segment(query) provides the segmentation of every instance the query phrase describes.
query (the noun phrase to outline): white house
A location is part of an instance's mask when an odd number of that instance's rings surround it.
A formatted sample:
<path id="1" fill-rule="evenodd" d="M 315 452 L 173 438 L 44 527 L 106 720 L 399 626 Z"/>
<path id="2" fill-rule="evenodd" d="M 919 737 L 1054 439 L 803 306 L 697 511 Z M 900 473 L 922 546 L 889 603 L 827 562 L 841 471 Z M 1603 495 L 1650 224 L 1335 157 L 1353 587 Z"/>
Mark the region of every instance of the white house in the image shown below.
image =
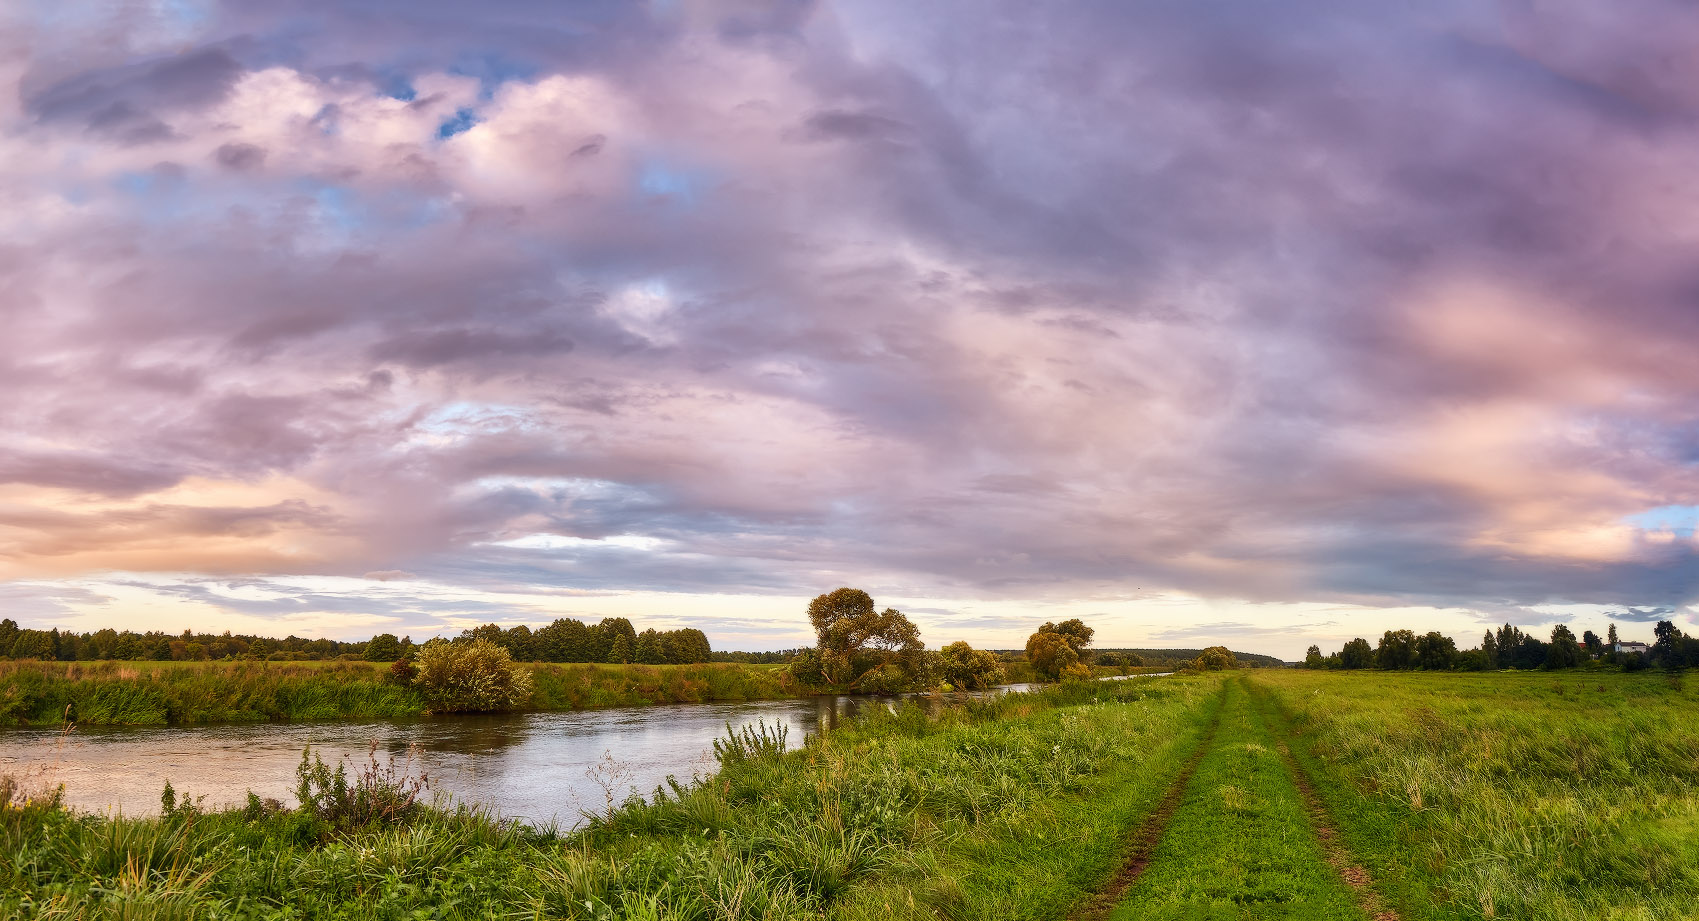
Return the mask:
<path id="1" fill-rule="evenodd" d="M 1614 651 L 1619 654 L 1636 653 L 1649 656 L 1650 648 L 1647 644 L 1640 642 L 1618 642 L 1614 647 Z"/>

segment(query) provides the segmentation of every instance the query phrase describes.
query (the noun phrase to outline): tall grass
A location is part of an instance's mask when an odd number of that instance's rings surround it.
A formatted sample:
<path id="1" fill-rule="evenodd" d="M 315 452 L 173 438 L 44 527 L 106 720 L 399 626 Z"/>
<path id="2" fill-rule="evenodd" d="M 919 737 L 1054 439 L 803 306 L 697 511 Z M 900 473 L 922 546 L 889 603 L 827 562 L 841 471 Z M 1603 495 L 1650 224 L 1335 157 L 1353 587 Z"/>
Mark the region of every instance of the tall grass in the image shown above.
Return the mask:
<path id="1" fill-rule="evenodd" d="M 1692 918 L 1699 903 L 1699 684 L 1661 675 L 1608 673 L 1368 674 L 1258 671 L 1251 678 L 1290 715 L 1348 824 L 1356 824 L 1360 839 L 1395 842 L 1389 863 L 1406 863 L 1446 905 L 1442 917 L 1533 919 L 1537 921 Z"/>
<path id="2" fill-rule="evenodd" d="M 115 819 L 50 810 L 0 812 L 0 917 L 464 918 L 520 917 L 689 921 L 753 919 L 1057 918 L 1114 869 L 1122 834 L 1155 799 L 1204 723 L 1218 680 L 1204 677 L 1094 687 L 1082 685 L 965 704 L 930 717 L 916 705 L 884 710 L 788 752 L 760 733 L 725 741 L 719 772 L 699 783 L 671 783 L 648 798 L 632 798 L 569 837 L 506 823 L 475 810 L 439 807 L 396 821 L 344 827 L 327 825 L 324 810 L 254 808 L 210 814 L 181 809 L 158 819 Z"/>
<path id="3" fill-rule="evenodd" d="M 426 704 L 419 693 L 388 680 L 386 666 L 355 662 L 299 663 L 255 662 L 141 663 L 119 662 L 25 662 L 0 662 L 0 725 L 57 725 L 68 719 L 82 725 L 145 725 L 335 719 L 375 719 L 423 714 Z M 531 664 L 535 690 L 527 709 L 549 711 L 663 703 L 783 698 L 796 695 L 785 672 L 735 664 L 705 664 L 684 666 Z"/>

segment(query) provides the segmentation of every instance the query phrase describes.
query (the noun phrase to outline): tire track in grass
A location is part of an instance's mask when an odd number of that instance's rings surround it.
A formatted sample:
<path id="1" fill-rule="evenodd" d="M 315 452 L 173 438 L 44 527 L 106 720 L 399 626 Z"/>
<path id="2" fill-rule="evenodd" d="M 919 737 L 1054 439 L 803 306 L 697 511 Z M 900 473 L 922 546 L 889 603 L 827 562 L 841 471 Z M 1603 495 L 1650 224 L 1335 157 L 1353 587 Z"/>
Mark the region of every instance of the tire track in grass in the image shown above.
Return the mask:
<path id="1" fill-rule="evenodd" d="M 1260 694 L 1252 691 L 1250 695 L 1259 710 L 1263 711 L 1265 721 L 1276 738 L 1276 749 L 1295 782 L 1328 862 L 1351 888 L 1364 912 L 1374 921 L 1402 921 L 1398 912 L 1388 906 L 1373 885 L 1372 874 L 1354 856 L 1343 842 L 1337 826 L 1317 793 L 1312 779 L 1295 758 L 1289 746 L 1289 730 L 1281 714 L 1270 712 L 1270 703 Z"/>
<path id="2" fill-rule="evenodd" d="M 1196 769 L 1164 834 L 1151 855 L 1149 869 L 1123 894 L 1121 903 L 1107 917 L 1113 921 L 1181 921 L 1243 919 L 1295 921 L 1369 921 L 1354 890 L 1330 866 L 1293 773 L 1276 751 L 1277 737 L 1240 676 L 1226 681 L 1218 733 Z"/>
<path id="3" fill-rule="evenodd" d="M 1068 916 L 1068 921 L 1104 921 L 1123 899 L 1126 892 L 1143 873 L 1175 812 L 1196 769 L 1213 746 L 1224 708 L 1225 682 L 1214 705 L 1209 725 L 1186 763 L 1165 792 L 1157 807 L 1139 826 L 1129 841 L 1124 862 L 1113 878 Z"/>

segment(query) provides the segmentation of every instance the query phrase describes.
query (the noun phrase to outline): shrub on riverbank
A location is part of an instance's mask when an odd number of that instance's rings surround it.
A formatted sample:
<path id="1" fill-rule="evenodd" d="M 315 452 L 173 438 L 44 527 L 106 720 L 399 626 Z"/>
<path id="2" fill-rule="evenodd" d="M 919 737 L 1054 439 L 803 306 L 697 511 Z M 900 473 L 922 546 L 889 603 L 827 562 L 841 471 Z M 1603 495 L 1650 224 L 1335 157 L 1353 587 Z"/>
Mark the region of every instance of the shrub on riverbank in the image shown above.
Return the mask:
<path id="1" fill-rule="evenodd" d="M 422 715 L 429 707 L 422 692 L 390 678 L 391 668 L 381 663 L 347 662 L 311 663 L 228 662 L 88 663 L 0 662 L 0 725 L 61 725 L 67 718 L 80 725 L 150 725 L 348 719 L 380 719 Z M 798 688 L 780 668 L 719 663 L 687 666 L 537 665 L 528 667 L 533 687 L 527 711 L 556 711 L 680 702 L 771 699 L 799 696 Z"/>
<path id="2" fill-rule="evenodd" d="M 415 672 L 411 683 L 424 696 L 431 713 L 441 713 L 509 711 L 522 708 L 529 702 L 532 692 L 532 682 L 529 672 L 515 664 L 509 651 L 482 638 L 464 642 L 433 640 L 422 647 L 414 663 Z"/>

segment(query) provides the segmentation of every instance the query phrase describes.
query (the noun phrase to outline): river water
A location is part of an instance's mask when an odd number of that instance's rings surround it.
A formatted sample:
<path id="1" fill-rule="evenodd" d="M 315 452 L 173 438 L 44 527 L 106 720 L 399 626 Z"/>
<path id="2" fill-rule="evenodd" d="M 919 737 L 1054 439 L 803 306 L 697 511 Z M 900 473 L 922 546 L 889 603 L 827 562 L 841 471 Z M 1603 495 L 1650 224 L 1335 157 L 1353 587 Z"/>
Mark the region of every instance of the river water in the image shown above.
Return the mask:
<path id="1" fill-rule="evenodd" d="M 893 700 L 848 695 L 797 700 L 665 705 L 558 713 L 433 717 L 375 722 L 268 723 L 195 727 L 79 728 L 68 734 L 44 730 L 0 730 L 0 771 L 62 781 L 67 805 L 86 811 L 113 811 L 132 816 L 158 813 L 163 786 L 168 779 L 180 796 L 203 797 L 206 808 L 241 804 L 249 791 L 294 806 L 295 769 L 309 744 L 328 765 L 347 757 L 351 777 L 375 742 L 380 763 L 395 755 L 398 766 L 414 753 L 413 770 L 429 774 L 432 792 L 491 807 L 501 815 L 537 824 L 556 822 L 564 829 L 577 824 L 585 811 L 605 811 L 610 794 L 621 801 L 634 789 L 648 794 L 670 774 L 682 782 L 713 772 L 712 741 L 725 735 L 728 722 L 735 729 L 760 723 L 787 727 L 790 748 L 866 706 L 889 706 Z M 995 692 L 1026 689 L 1018 684 Z"/>

